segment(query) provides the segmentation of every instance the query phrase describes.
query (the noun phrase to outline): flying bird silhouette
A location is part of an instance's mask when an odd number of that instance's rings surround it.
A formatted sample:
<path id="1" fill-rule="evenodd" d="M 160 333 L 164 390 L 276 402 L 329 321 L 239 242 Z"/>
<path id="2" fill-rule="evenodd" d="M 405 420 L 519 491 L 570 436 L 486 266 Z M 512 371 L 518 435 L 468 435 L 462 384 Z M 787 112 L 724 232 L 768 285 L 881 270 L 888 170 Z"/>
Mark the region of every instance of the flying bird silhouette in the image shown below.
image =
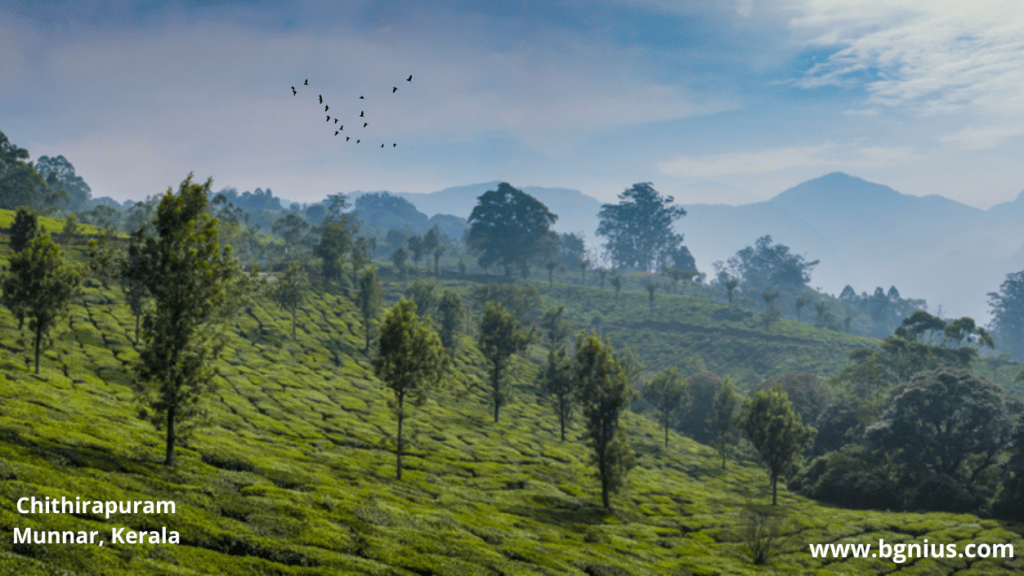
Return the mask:
<path id="1" fill-rule="evenodd" d="M 360 143 L 360 141 L 361 140 L 357 139 L 357 143 Z"/>
<path id="2" fill-rule="evenodd" d="M 339 129 L 339 130 L 343 130 L 343 125 L 341 125 Z"/>
<path id="3" fill-rule="evenodd" d="M 381 147 L 384 148 L 384 144 L 382 143 Z"/>
<path id="4" fill-rule="evenodd" d="M 329 109 L 329 105 L 325 105 L 325 112 Z"/>
<path id="5" fill-rule="evenodd" d="M 328 114 L 327 119 L 326 121 L 328 122 L 330 121 L 330 117 Z"/>
<path id="6" fill-rule="evenodd" d="M 304 83 L 304 85 L 308 85 L 308 79 L 306 79 Z"/>
<path id="7" fill-rule="evenodd" d="M 350 139 L 350 137 L 346 137 L 346 141 L 349 141 Z"/>
<path id="8" fill-rule="evenodd" d="M 322 95 L 320 95 L 319 98 L 319 103 L 323 103 L 322 99 Z"/>
<path id="9" fill-rule="evenodd" d="M 362 111 L 361 110 L 360 117 L 364 117 L 364 111 Z"/>
<path id="10" fill-rule="evenodd" d="M 395 143 L 393 143 L 393 147 L 395 147 L 398 145 Z"/>
<path id="11" fill-rule="evenodd" d="M 362 96 L 360 96 L 359 99 L 364 99 L 364 97 Z"/>
<path id="12" fill-rule="evenodd" d="M 335 133 L 336 137 L 337 136 L 339 132 L 337 130 Z"/>
<path id="13" fill-rule="evenodd" d="M 294 86 L 291 87 L 294 96 L 295 94 L 296 96 L 297 92 Z"/>
<path id="14" fill-rule="evenodd" d="M 394 94 L 397 90 L 397 87 L 393 87 L 393 92 Z"/>
<path id="15" fill-rule="evenodd" d="M 335 123 L 339 122 L 338 121 L 337 117 L 336 119 L 335 117 Z"/>
<path id="16" fill-rule="evenodd" d="M 367 123 L 364 123 L 363 127 L 365 128 L 367 125 Z"/>
<path id="17" fill-rule="evenodd" d="M 411 82 L 412 76 L 411 74 L 407 79 L 407 81 Z"/>

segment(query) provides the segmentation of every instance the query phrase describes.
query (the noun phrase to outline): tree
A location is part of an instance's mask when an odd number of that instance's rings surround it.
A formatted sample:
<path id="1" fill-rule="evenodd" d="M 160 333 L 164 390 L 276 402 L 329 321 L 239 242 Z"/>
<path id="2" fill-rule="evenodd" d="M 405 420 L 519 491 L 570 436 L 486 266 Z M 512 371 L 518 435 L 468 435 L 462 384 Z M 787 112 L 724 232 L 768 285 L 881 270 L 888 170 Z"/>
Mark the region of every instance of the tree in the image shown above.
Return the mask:
<path id="1" fill-rule="evenodd" d="M 81 229 L 77 222 L 77 217 L 74 213 L 67 216 L 67 217 L 60 236 L 60 242 L 65 245 L 69 245 L 73 242 L 75 237 L 80 233 Z"/>
<path id="2" fill-rule="evenodd" d="M 103 287 L 107 288 L 109 283 L 117 278 L 119 274 L 117 252 L 110 242 L 110 233 L 103 229 L 97 239 L 90 239 L 88 245 L 88 269 L 95 277 L 99 279 Z"/>
<path id="3" fill-rule="evenodd" d="M 586 286 L 585 280 L 586 276 L 586 271 L 588 267 L 589 267 L 591 263 L 589 259 L 584 259 L 579 262 L 579 267 L 581 271 L 581 286 Z"/>
<path id="4" fill-rule="evenodd" d="M 339 219 L 326 218 L 320 227 L 321 237 L 319 242 L 314 249 L 314 255 L 322 258 L 322 276 L 325 283 L 342 282 L 345 256 L 353 248 L 353 237 L 358 228 L 354 221 L 346 215 L 342 215 Z"/>
<path id="5" fill-rule="evenodd" d="M 44 339 L 67 310 L 69 304 L 78 291 L 81 275 L 76 266 L 67 261 L 62 249 L 51 240 L 48 232 L 31 239 L 26 247 L 10 257 L 10 269 L 3 281 L 3 294 L 0 301 L 19 318 L 31 317 L 29 328 L 34 332 L 35 374 L 40 373 L 40 355 Z"/>
<path id="6" fill-rule="evenodd" d="M 422 238 L 422 247 L 424 256 L 433 254 L 436 248 L 441 246 L 436 226 L 426 232 Z"/>
<path id="7" fill-rule="evenodd" d="M 829 404 L 829 396 L 827 390 L 814 373 L 787 373 L 774 378 L 764 380 L 752 388 L 751 393 L 772 388 L 778 385 L 785 392 L 794 412 L 800 417 L 802 424 L 814 424 Z"/>
<path id="8" fill-rule="evenodd" d="M 653 318 L 653 310 L 655 298 L 655 293 L 659 285 L 654 279 L 650 279 L 645 282 L 644 287 L 648 291 L 649 297 L 649 306 L 650 312 Z"/>
<path id="9" fill-rule="evenodd" d="M 790 294 L 800 294 L 810 280 L 810 274 L 819 261 L 806 262 L 803 256 L 791 254 L 788 247 L 780 244 L 772 245 L 772 236 L 766 235 L 757 239 L 754 247 L 747 247 L 737 252 L 728 262 L 728 268 L 732 271 L 734 276 L 741 279 L 745 287 L 754 292 L 776 287 Z"/>
<path id="10" fill-rule="evenodd" d="M 729 307 L 732 308 L 734 299 L 734 293 L 739 284 L 739 280 L 736 278 L 730 277 L 725 280 L 724 285 L 727 292 Z"/>
<path id="11" fill-rule="evenodd" d="M 766 331 L 770 329 L 771 324 L 779 320 L 781 316 L 781 312 L 778 305 L 777 300 L 780 294 L 779 290 L 765 290 L 762 295 L 766 304 L 766 308 L 763 314 Z"/>
<path id="12" fill-rule="evenodd" d="M 290 313 L 292 321 L 292 332 L 293 340 L 296 340 L 296 315 L 297 309 L 306 298 L 309 288 L 308 275 L 303 265 L 298 262 L 291 262 L 283 274 L 279 275 L 271 294 L 274 300 L 283 308 Z"/>
<path id="13" fill-rule="evenodd" d="M 435 276 L 440 277 L 439 261 L 441 257 L 446 251 L 446 247 L 443 245 L 437 245 L 433 250 L 433 252 Z"/>
<path id="14" fill-rule="evenodd" d="M 364 353 L 369 351 L 373 334 L 373 322 L 382 306 L 383 294 L 376 272 L 373 268 L 369 268 L 360 275 L 358 282 L 358 290 L 356 296 L 356 304 L 359 309 L 363 323 L 365 339 Z"/>
<path id="15" fill-rule="evenodd" d="M 143 271 L 140 266 L 142 255 L 137 251 L 133 253 L 130 250 L 119 258 L 118 263 L 122 291 L 135 319 L 135 328 L 134 345 L 139 345 L 140 325 L 140 320 L 151 300 L 143 275 Z M 144 225 L 135 228 L 131 235 L 131 243 L 140 244 L 144 238 L 149 237 L 146 233 L 148 227 Z"/>
<path id="16" fill-rule="evenodd" d="M 272 225 L 272 232 L 278 235 L 284 240 L 286 244 L 293 247 L 301 245 L 306 241 L 310 228 L 309 224 L 302 218 L 295 214 L 290 213 L 279 219 Z"/>
<path id="17" fill-rule="evenodd" d="M 408 397 L 417 407 L 424 402 L 429 391 L 441 383 L 449 359 L 436 332 L 432 330 L 427 322 L 422 321 L 417 317 L 415 303 L 403 298 L 387 314 L 381 328 L 378 358 L 372 362 L 376 376 L 393 391 L 394 397 L 391 407 L 398 421 L 396 450 L 397 460 L 397 479 L 401 481 L 402 473 L 403 435 L 403 424 L 406 417 L 405 402 Z"/>
<path id="18" fill-rule="evenodd" d="M 21 206 L 50 215 L 67 197 L 67 192 L 61 188 L 50 187 L 45 179 L 37 170 L 32 162 L 24 162 L 29 156 L 28 151 L 12 144 L 4 134 L 0 131 L 0 209 L 15 210 Z M 57 181 L 53 180 L 56 186 Z"/>
<path id="19" fill-rule="evenodd" d="M 988 293 L 989 299 L 988 303 L 991 308 L 993 318 L 991 326 L 994 338 L 1001 348 L 1007 351 L 1017 360 L 1024 360 L 1024 271 L 1007 274 L 1006 279 L 1000 286 L 999 292 Z"/>
<path id="20" fill-rule="evenodd" d="M 391 260 L 398 273 L 404 278 L 406 273 L 409 254 L 408 250 L 404 247 L 400 246 L 391 254 Z"/>
<path id="21" fill-rule="evenodd" d="M 629 267 L 652 272 L 656 263 L 664 252 L 674 249 L 682 242 L 682 236 L 672 232 L 672 223 L 687 213 L 681 206 L 671 206 L 674 197 L 662 197 L 653 187 L 651 183 L 637 183 L 619 195 L 619 205 L 603 204 L 599 213 L 600 222 L 596 233 L 607 238 L 606 248 L 617 268 Z"/>
<path id="22" fill-rule="evenodd" d="M 795 298 L 794 302 L 794 306 L 796 311 L 798 321 L 802 320 L 801 319 L 801 313 L 803 308 L 812 301 L 812 297 L 807 294 L 801 294 Z"/>
<path id="23" fill-rule="evenodd" d="M 89 210 L 81 212 L 78 215 L 84 223 L 90 224 L 102 228 L 112 234 L 116 233 L 121 216 L 120 212 L 117 209 L 107 205 L 100 204 L 95 206 Z"/>
<path id="24" fill-rule="evenodd" d="M 616 273 L 611 277 L 611 283 L 615 291 L 615 301 L 617 305 L 619 298 L 622 286 L 622 276 Z"/>
<path id="25" fill-rule="evenodd" d="M 559 266 L 559 262 L 556 258 L 552 257 L 545 261 L 545 268 L 547 269 L 549 277 L 549 290 L 553 288 L 553 274 L 554 270 Z"/>
<path id="26" fill-rule="evenodd" d="M 708 416 L 708 421 L 716 437 L 715 446 L 722 458 L 723 468 L 725 468 L 730 449 L 734 445 L 737 428 L 737 412 L 740 406 L 741 399 L 730 377 L 726 377 L 714 398 L 714 411 Z"/>
<path id="27" fill-rule="evenodd" d="M 777 478 L 796 472 L 803 453 L 812 443 L 817 431 L 812 427 L 803 425 L 793 410 L 784 390 L 780 386 L 771 389 L 759 391 L 745 403 L 740 422 L 744 436 L 750 441 L 758 452 L 769 471 L 772 487 L 772 506 L 777 504 Z"/>
<path id="28" fill-rule="evenodd" d="M 21 207 L 17 209 L 14 221 L 11 228 L 10 249 L 13 254 L 24 250 L 32 239 L 42 234 L 42 230 L 39 224 L 37 212 L 26 207 Z"/>
<path id="29" fill-rule="evenodd" d="M 665 448 L 668 448 L 669 431 L 678 415 L 688 400 L 687 385 L 675 366 L 671 366 L 655 375 L 647 385 L 643 388 L 642 397 L 646 400 L 655 408 L 659 420 L 663 426 L 665 435 Z"/>
<path id="30" fill-rule="evenodd" d="M 418 235 L 412 235 L 407 240 L 408 249 L 414 263 L 414 266 L 418 266 L 420 261 L 427 251 L 424 244 L 423 237 Z"/>
<path id="31" fill-rule="evenodd" d="M 479 253 L 479 265 L 486 269 L 496 263 L 505 268 L 506 276 L 510 277 L 513 270 L 530 261 L 544 248 L 550 225 L 557 221 L 557 216 L 549 212 L 546 206 L 531 196 L 503 182 L 496 191 L 489 191 L 478 198 L 478 204 L 473 210 L 468 220 L 470 227 L 467 243 L 474 252 Z"/>
<path id="32" fill-rule="evenodd" d="M 601 484 L 602 503 L 606 510 L 610 508 L 609 495 L 618 491 L 624 483 L 629 470 L 635 465 L 635 457 L 619 424 L 620 415 L 629 405 L 631 393 L 626 373 L 616 360 L 610 343 L 607 339 L 603 342 L 593 333 L 585 337 L 582 331 L 577 335 L 573 368 L 576 397 L 584 417 L 587 441 L 593 452 L 593 461 L 596 465 Z"/>
<path id="33" fill-rule="evenodd" d="M 540 323 L 541 328 L 548 331 L 549 349 L 555 349 L 560 343 L 564 343 L 571 334 L 571 330 L 568 323 L 564 318 L 565 306 L 560 304 L 557 308 L 553 307 L 546 311 Z"/>
<path id="34" fill-rule="evenodd" d="M 869 426 L 865 432 L 865 440 L 871 448 L 889 451 L 916 480 L 925 481 L 927 476 L 942 476 L 963 487 L 966 492 L 977 492 L 979 478 L 983 472 L 997 463 L 1010 442 L 1024 407 L 1020 400 L 1009 396 L 997 385 L 966 370 L 954 368 L 944 368 L 919 373 L 893 391 L 889 402 L 879 421 Z M 945 509 L 942 502 L 927 502 L 929 497 L 922 493 L 918 497 L 922 508 Z"/>
<path id="35" fill-rule="evenodd" d="M 139 376 L 138 392 L 154 409 L 153 420 L 156 425 L 166 417 L 166 466 L 175 466 L 176 426 L 197 414 L 199 400 L 211 389 L 212 361 L 225 345 L 227 324 L 252 290 L 254 277 L 245 278 L 230 246 L 220 246 L 217 222 L 206 210 L 212 177 L 203 184 L 193 184 L 191 172 L 175 195 L 170 187 L 160 200 L 156 216 L 156 237 L 143 238 L 141 233 L 133 234 L 127 261 L 138 265 L 139 280 L 153 300 L 154 306 L 145 313 L 142 332 L 144 345 L 136 368 Z M 155 390 L 145 383 L 156 384 Z"/>
<path id="36" fill-rule="evenodd" d="M 494 409 L 494 422 L 499 422 L 499 410 L 507 398 L 503 385 L 511 355 L 523 351 L 533 338 L 533 332 L 525 333 L 520 331 L 519 321 L 498 302 L 487 302 L 484 312 L 481 318 L 478 342 L 478 348 L 491 365 L 491 397 Z"/>
<path id="37" fill-rule="evenodd" d="M 450 356 L 454 358 L 457 343 L 456 334 L 459 330 L 464 320 L 464 312 L 461 297 L 458 293 L 450 289 L 445 289 L 438 303 L 439 324 L 441 329 L 440 334 L 442 343 L 449 351 Z"/>
<path id="38" fill-rule="evenodd" d="M 544 392 L 554 397 L 553 405 L 559 420 L 560 432 L 560 438 L 564 443 L 566 426 L 571 418 L 574 407 L 574 385 L 572 360 L 566 344 L 565 342 L 556 348 L 552 347 L 548 352 L 548 359 L 544 382 Z"/>
<path id="39" fill-rule="evenodd" d="M 352 267 L 352 284 L 357 286 L 362 269 L 369 264 L 371 260 L 371 243 L 365 236 L 360 236 L 356 238 L 351 251 Z"/>
<path id="40" fill-rule="evenodd" d="M 437 303 L 437 297 L 434 293 L 436 286 L 435 282 L 422 279 L 417 279 L 404 290 L 403 296 L 416 302 L 418 314 L 422 317 L 433 316 Z"/>
<path id="41" fill-rule="evenodd" d="M 715 432 L 708 420 L 708 415 L 714 412 L 714 400 L 723 384 L 723 379 L 714 373 L 701 368 L 687 378 L 690 401 L 679 417 L 679 430 L 686 435 L 698 442 L 708 445 L 712 445 L 716 438 Z"/>
<path id="42" fill-rule="evenodd" d="M 35 165 L 37 171 L 46 180 L 49 187 L 53 189 L 61 189 L 65 191 L 67 198 L 65 207 L 67 211 L 74 212 L 84 209 L 90 201 L 91 189 L 80 176 L 75 174 L 75 167 L 61 155 L 55 158 L 44 156 L 40 157 Z"/>
<path id="43" fill-rule="evenodd" d="M 473 292 L 473 298 L 482 305 L 491 301 L 501 303 L 504 308 L 513 313 L 520 324 L 525 326 L 532 323 L 536 315 L 537 308 L 542 304 L 542 300 L 536 287 L 532 285 L 521 287 L 508 284 L 483 284 L 476 287 Z"/>

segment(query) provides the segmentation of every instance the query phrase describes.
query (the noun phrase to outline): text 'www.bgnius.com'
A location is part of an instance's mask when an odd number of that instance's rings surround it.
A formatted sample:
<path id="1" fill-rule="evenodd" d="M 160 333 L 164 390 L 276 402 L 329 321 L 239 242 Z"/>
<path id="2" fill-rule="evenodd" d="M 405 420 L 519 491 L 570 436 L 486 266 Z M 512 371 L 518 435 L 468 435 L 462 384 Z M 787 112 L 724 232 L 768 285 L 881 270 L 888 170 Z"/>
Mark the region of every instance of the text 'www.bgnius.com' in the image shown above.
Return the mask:
<path id="1" fill-rule="evenodd" d="M 810 552 L 813 558 L 878 558 L 889 559 L 896 563 L 902 563 L 910 559 L 927 558 L 1014 558 L 1014 548 L 1013 544 L 1001 544 L 973 543 L 965 545 L 962 551 L 958 551 L 956 543 L 942 544 L 930 543 L 925 538 L 922 543 L 907 543 L 889 544 L 880 539 L 877 549 L 870 544 L 809 544 Z"/>

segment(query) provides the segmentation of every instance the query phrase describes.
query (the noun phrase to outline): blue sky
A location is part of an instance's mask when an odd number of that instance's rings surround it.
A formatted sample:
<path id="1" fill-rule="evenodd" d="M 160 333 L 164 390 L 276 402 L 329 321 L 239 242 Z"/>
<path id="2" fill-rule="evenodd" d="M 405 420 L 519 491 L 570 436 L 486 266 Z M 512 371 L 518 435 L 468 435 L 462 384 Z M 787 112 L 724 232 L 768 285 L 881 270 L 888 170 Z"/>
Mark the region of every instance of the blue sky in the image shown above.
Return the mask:
<path id="1" fill-rule="evenodd" d="M 939 194 L 982 209 L 1015 198 L 1024 187 L 1024 9 L 1019 2 L 825 0 L 673 2 L 656 0 L 401 2 L 244 1 L 114 2 L 7 2 L 0 9 L 0 129 L 33 157 L 65 155 L 98 196 L 137 200 L 176 187 L 190 170 L 199 179 L 214 177 L 214 188 L 271 189 L 279 196 L 309 203 L 335 192 L 370 190 L 425 192 L 482 181 L 573 188 L 608 202 L 633 183 L 649 181 L 679 202 L 745 203 L 765 199 L 805 180 L 838 170 L 915 195 Z M 332 111 L 346 123 L 341 137 L 325 126 Z M 357 117 L 362 110 L 370 126 L 362 128 Z M 324 114 L 318 95 L 332 108 Z"/>

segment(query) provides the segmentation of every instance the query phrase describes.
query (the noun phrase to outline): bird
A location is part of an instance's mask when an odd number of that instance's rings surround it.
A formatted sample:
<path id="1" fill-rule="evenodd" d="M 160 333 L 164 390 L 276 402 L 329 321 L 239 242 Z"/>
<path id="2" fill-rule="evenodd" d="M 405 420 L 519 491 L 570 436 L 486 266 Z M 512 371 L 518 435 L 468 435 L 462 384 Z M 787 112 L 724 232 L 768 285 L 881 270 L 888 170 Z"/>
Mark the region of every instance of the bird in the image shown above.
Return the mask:
<path id="1" fill-rule="evenodd" d="M 335 117 L 335 123 L 339 122 L 338 121 L 337 117 L 336 119 Z"/>
<path id="2" fill-rule="evenodd" d="M 367 123 L 364 123 L 363 127 L 365 128 L 367 125 Z"/>
<path id="3" fill-rule="evenodd" d="M 346 137 L 346 141 L 349 141 L 350 139 L 350 137 Z"/>
<path id="4" fill-rule="evenodd" d="M 306 79 L 304 83 L 304 85 L 308 85 L 308 79 Z"/>
<path id="5" fill-rule="evenodd" d="M 397 87 L 393 87 L 393 92 L 394 94 L 397 90 Z"/>
<path id="6" fill-rule="evenodd" d="M 319 98 L 319 102 L 322 103 L 323 103 L 322 99 L 322 95 L 320 95 Z"/>
<path id="7" fill-rule="evenodd" d="M 325 105 L 325 112 L 329 109 L 329 105 Z"/>
<path id="8" fill-rule="evenodd" d="M 361 110 L 360 117 L 364 117 L 364 111 L 362 111 Z"/>
<path id="9" fill-rule="evenodd" d="M 407 79 L 407 81 L 411 82 L 412 76 L 411 74 Z"/>
<path id="10" fill-rule="evenodd" d="M 330 121 L 330 117 L 328 114 L 327 119 L 326 121 L 328 122 Z"/>
<path id="11" fill-rule="evenodd" d="M 339 132 L 340 131 L 336 131 L 335 134 L 337 136 Z"/>
<path id="12" fill-rule="evenodd" d="M 360 143 L 360 141 L 361 140 L 357 139 L 357 143 Z"/>
<path id="13" fill-rule="evenodd" d="M 398 145 L 395 143 L 393 143 L 393 147 L 395 147 Z"/>
<path id="14" fill-rule="evenodd" d="M 381 148 L 384 148 L 384 144 L 382 142 Z"/>
<path id="15" fill-rule="evenodd" d="M 358 98 L 360 99 L 364 99 L 364 98 L 362 95 Z"/>
<path id="16" fill-rule="evenodd" d="M 339 129 L 339 130 L 343 130 L 343 125 L 341 125 Z"/>
<path id="17" fill-rule="evenodd" d="M 294 96 L 295 94 L 296 96 L 297 92 L 294 86 L 291 87 Z"/>

